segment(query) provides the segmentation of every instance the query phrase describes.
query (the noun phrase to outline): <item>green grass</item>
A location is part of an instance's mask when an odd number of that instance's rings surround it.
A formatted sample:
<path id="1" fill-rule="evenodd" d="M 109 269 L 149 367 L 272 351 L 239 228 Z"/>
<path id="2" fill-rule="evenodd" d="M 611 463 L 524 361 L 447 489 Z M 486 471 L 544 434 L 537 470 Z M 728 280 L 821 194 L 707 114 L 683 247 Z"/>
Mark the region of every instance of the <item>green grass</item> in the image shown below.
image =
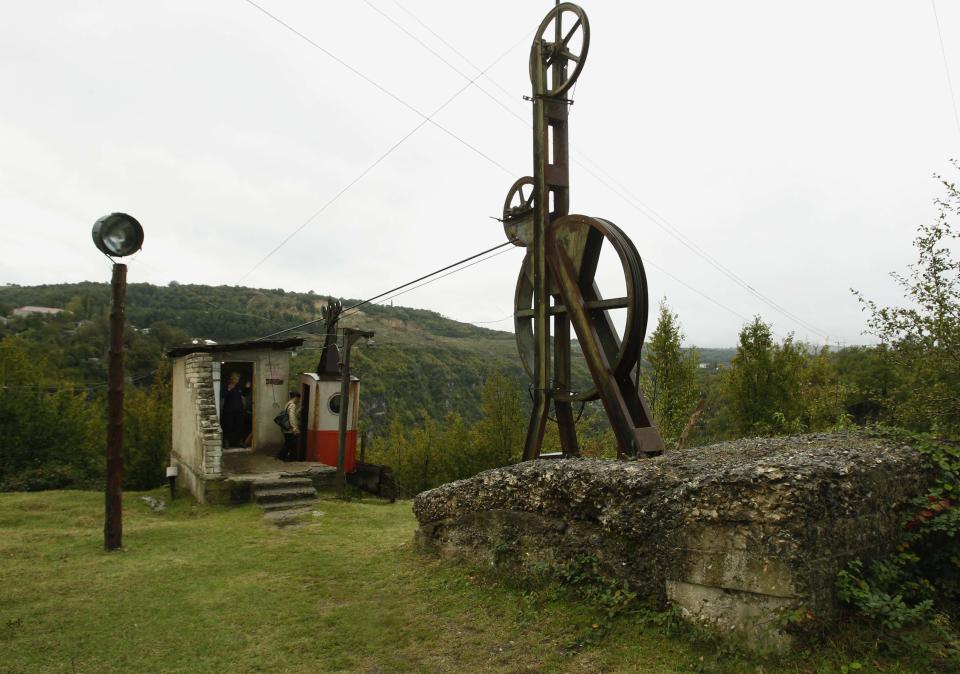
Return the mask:
<path id="1" fill-rule="evenodd" d="M 303 527 L 282 529 L 264 525 L 258 507 L 201 507 L 180 498 L 167 513 L 154 514 L 133 494 L 125 495 L 123 552 L 102 551 L 102 494 L 87 492 L 48 492 L 36 494 L 0 494 L 0 672 L 277 672 L 399 672 L 410 671 L 465 672 L 687 672 L 702 671 L 771 672 L 837 672 L 856 659 L 838 645 L 785 658 L 751 658 L 691 630 L 671 626 L 643 611 L 607 620 L 601 608 L 584 603 L 553 584 L 525 585 L 505 573 L 420 557 L 410 548 L 415 522 L 408 502 L 320 500 Z M 864 671 L 926 672 L 931 664 L 861 656 Z"/>

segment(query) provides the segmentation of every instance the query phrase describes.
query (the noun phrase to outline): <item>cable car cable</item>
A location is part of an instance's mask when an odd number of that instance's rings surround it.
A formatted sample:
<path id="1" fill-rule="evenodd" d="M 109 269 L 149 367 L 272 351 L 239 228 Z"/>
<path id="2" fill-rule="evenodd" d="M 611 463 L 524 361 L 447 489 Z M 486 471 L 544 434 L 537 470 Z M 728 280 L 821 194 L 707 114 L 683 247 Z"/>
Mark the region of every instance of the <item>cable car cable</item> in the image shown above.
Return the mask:
<path id="1" fill-rule="evenodd" d="M 432 115 L 428 115 L 368 76 L 313 40 L 309 37 L 267 10 L 252 0 L 243 0 L 338 63 L 345 68 L 382 92 L 434 126 L 512 176 L 514 173 L 491 157 L 474 146 L 444 126 L 432 119 Z M 488 68 L 492 67 L 517 46 L 520 42 L 512 46 Z"/>
<path id="2" fill-rule="evenodd" d="M 506 249 L 498 252 L 461 267 L 442 275 L 415 286 L 389 296 L 375 303 L 379 304 L 430 284 L 471 267 L 503 254 L 509 252 L 513 249 Z M 361 305 L 355 305 L 350 309 L 354 309 L 354 313 L 359 310 L 355 308 Z M 369 302 L 368 300 L 360 304 L 365 304 Z"/>
<path id="3" fill-rule="evenodd" d="M 960 133 L 960 114 L 958 110 L 947 57 L 940 23 L 935 0 L 931 0 L 931 3 L 935 20 L 945 72 L 949 92 L 953 108 L 954 117 L 957 127 L 958 133 Z"/>
<path id="4" fill-rule="evenodd" d="M 360 307 L 424 280 L 482 256 L 507 246 L 513 246 L 512 242 L 508 241 L 465 258 L 389 290 L 357 303 L 343 310 L 341 317 L 348 311 L 354 310 Z M 253 341 L 261 341 L 275 337 L 282 334 L 324 321 L 324 318 L 319 318 L 284 329 L 259 338 Z"/>
<path id="5" fill-rule="evenodd" d="M 484 69 L 475 68 L 480 72 L 472 79 L 467 78 L 468 82 L 428 115 L 423 113 L 326 49 L 293 27 L 269 12 L 252 0 L 245 1 L 325 54 L 352 72 L 399 102 L 423 118 L 418 124 L 402 137 L 295 229 L 264 257 L 240 278 L 241 282 L 245 280 L 309 224 L 355 185 L 421 128 L 429 122 L 492 163 L 512 177 L 515 173 L 482 151 L 437 122 L 433 118 L 457 98 L 489 70 L 497 64 L 526 39 L 525 37 L 511 46 Z"/>

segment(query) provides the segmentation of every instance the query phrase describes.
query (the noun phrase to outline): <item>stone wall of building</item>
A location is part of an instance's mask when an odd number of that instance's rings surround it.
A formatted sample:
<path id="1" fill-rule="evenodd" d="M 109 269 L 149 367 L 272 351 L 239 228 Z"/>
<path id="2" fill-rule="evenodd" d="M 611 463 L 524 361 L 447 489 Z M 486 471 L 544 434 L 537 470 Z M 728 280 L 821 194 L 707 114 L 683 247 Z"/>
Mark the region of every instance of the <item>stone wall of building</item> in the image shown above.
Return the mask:
<path id="1" fill-rule="evenodd" d="M 690 619 L 709 624 L 759 647 L 781 647 L 790 642 L 780 617 L 795 610 L 808 610 L 826 620 L 837 613 L 834 583 L 837 571 L 853 556 L 871 557 L 888 551 L 898 536 L 902 515 L 911 498 L 922 492 L 927 479 L 919 456 L 912 448 L 853 433 L 745 440 L 667 453 L 660 457 L 632 462 L 599 461 L 583 459 L 533 461 L 490 471 L 422 493 L 413 502 L 419 525 L 414 544 L 421 551 L 487 563 L 508 561 L 522 570 L 558 567 L 588 555 L 604 576 L 626 580 L 637 592 L 660 605 L 675 603 Z"/>
<path id="2" fill-rule="evenodd" d="M 200 502 L 205 502 L 206 482 L 222 479 L 222 433 L 217 415 L 213 387 L 211 354 L 198 352 L 174 360 L 172 376 L 172 410 L 173 422 L 172 445 L 172 463 L 178 467 L 178 482 L 190 490 Z"/>

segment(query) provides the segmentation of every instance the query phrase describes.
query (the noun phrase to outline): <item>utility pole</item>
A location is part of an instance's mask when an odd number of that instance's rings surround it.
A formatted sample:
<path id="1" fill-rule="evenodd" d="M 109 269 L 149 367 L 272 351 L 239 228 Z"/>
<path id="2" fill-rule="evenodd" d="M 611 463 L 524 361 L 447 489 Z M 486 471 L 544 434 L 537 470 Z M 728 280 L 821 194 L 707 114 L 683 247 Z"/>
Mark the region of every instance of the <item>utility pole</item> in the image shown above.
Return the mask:
<path id="1" fill-rule="evenodd" d="M 104 546 L 107 551 L 119 549 L 122 543 L 122 488 L 123 466 L 124 337 L 125 321 L 126 265 L 114 262 L 113 257 L 125 257 L 141 249 L 143 241 L 143 228 L 136 219 L 126 213 L 112 213 L 97 220 L 93 226 L 92 235 L 95 246 L 113 262 L 111 287 L 110 336 L 108 385 L 108 428 L 107 433 Z"/>
<path id="2" fill-rule="evenodd" d="M 107 465 L 105 504 L 104 546 L 107 551 L 121 548 L 122 529 L 123 426 L 124 374 L 124 346 L 123 342 L 125 322 L 126 265 L 115 263 L 113 267 L 112 284 L 112 299 L 110 315 L 110 325 L 111 333 L 109 357 L 108 398 Z"/>
<path id="3" fill-rule="evenodd" d="M 335 482 L 337 497 L 344 497 L 346 485 L 345 460 L 348 413 L 350 405 L 350 356 L 352 348 L 355 342 L 362 338 L 370 340 L 374 337 L 374 331 L 364 331 L 352 328 L 344 328 L 344 346 L 343 359 L 341 365 L 341 382 L 339 420 L 337 465 L 336 481 Z"/>

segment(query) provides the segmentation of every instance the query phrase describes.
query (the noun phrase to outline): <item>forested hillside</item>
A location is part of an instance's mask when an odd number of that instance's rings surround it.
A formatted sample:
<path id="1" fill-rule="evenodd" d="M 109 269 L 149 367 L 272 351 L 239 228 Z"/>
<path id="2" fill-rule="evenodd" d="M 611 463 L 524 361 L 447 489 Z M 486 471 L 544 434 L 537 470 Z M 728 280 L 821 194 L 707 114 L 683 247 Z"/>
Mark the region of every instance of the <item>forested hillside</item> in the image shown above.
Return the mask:
<path id="1" fill-rule="evenodd" d="M 346 314 L 340 325 L 376 331 L 374 345 L 358 344 L 353 351 L 354 371 L 362 377 L 361 425 L 372 440 L 370 455 L 395 467 L 407 494 L 517 458 L 531 399 L 512 334 L 452 321 L 430 311 L 370 304 Z M 740 349 L 683 349 L 680 318 L 663 305 L 644 353 L 641 383 L 662 434 L 675 443 L 699 405 L 702 409 L 684 440 L 688 446 L 740 435 L 816 429 L 880 418 L 883 408 L 876 400 L 883 373 L 873 349 L 848 349 L 835 354 L 791 341 L 775 345 L 765 323 L 745 327 Z M 10 285 L 0 288 L 0 312 L 8 318 L 0 325 L 3 403 L 12 418 L 22 417 L 20 440 L 7 442 L 0 480 L 9 489 L 83 484 L 99 477 L 107 365 L 109 285 L 84 283 L 23 287 Z M 128 438 L 128 483 L 152 487 L 169 452 L 169 392 L 165 350 L 192 340 L 243 341 L 317 319 L 329 298 L 317 294 L 223 286 L 215 287 L 172 283 L 164 288 L 141 283 L 129 286 L 127 306 Z M 577 410 L 579 436 L 586 454 L 611 457 L 616 449 L 601 405 L 594 401 Z M 292 358 L 291 373 L 315 371 L 323 338 L 323 322 L 292 332 L 307 340 Z M 12 316 L 13 308 L 28 305 L 60 308 L 61 314 Z M 554 425 L 548 425 L 546 449 L 559 447 Z M 582 361 L 575 361 L 575 377 L 587 377 Z M 742 388 L 746 380 L 758 383 L 756 391 Z M 72 445 L 68 456 L 60 452 L 62 444 Z M 53 451 L 53 462 L 39 459 Z"/>
<path id="2" fill-rule="evenodd" d="M 429 310 L 368 304 L 341 320 L 341 327 L 352 326 L 376 331 L 374 347 L 358 346 L 354 352 L 354 369 L 363 379 L 362 402 L 365 422 L 372 431 L 383 431 L 391 419 L 414 423 L 426 416 L 440 418 L 452 412 L 471 422 L 478 418 L 480 385 L 491 370 L 500 370 L 522 387 L 526 385 L 512 333 L 487 329 L 447 319 Z M 136 383 L 151 384 L 166 349 L 196 339 L 210 339 L 221 343 L 257 338 L 291 326 L 320 318 L 320 310 L 330 298 L 315 294 L 227 286 L 130 284 L 127 296 L 127 373 Z M 63 315 L 13 318 L 0 328 L 0 337 L 15 336 L 41 348 L 50 366 L 41 376 L 50 387 L 82 387 L 104 383 L 107 375 L 108 314 L 110 297 L 108 284 L 88 283 L 0 287 L 0 315 L 9 316 L 16 306 L 40 306 L 64 309 Z M 307 337 L 307 341 L 293 358 L 292 373 L 315 370 L 324 328 L 322 322 L 289 334 Z M 730 361 L 734 349 L 709 349 L 700 355 L 710 371 Z M 343 299 L 345 307 L 357 301 Z"/>
<path id="3" fill-rule="evenodd" d="M 341 324 L 377 331 L 375 347 L 358 347 L 354 354 L 356 371 L 364 378 L 364 404 L 375 427 L 387 413 L 410 420 L 424 411 L 435 415 L 455 411 L 469 418 L 475 416 L 480 386 L 486 371 L 500 367 L 518 377 L 521 373 L 512 334 L 448 320 L 434 312 L 402 307 L 367 305 L 344 319 Z M 128 374 L 137 383 L 150 384 L 167 348 L 196 339 L 210 339 L 222 343 L 256 338 L 318 317 L 328 298 L 313 294 L 225 286 L 213 287 L 172 283 L 164 288 L 147 284 L 130 284 L 127 297 Z M 0 337 L 14 336 L 42 349 L 50 369 L 39 374 L 50 387 L 82 387 L 105 382 L 107 372 L 109 288 L 108 284 L 83 283 L 24 287 L 8 285 L 0 288 L 0 315 L 9 316 L 15 307 L 30 305 L 65 309 L 62 315 L 13 318 L 0 327 Z M 291 334 L 307 337 L 304 347 L 294 358 L 293 371 L 310 371 L 316 368 L 323 325 L 319 323 Z"/>

